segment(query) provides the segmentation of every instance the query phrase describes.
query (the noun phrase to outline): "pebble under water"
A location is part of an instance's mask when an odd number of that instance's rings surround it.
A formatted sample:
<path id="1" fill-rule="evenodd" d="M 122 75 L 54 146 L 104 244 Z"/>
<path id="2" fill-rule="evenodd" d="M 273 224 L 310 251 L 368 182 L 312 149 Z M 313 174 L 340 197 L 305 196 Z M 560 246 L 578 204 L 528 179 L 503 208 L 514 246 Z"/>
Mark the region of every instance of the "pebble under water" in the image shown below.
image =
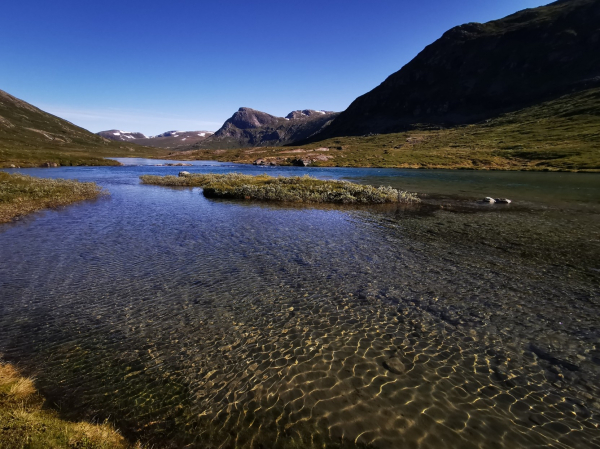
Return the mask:
<path id="1" fill-rule="evenodd" d="M 159 447 L 222 448 L 465 448 L 600 447 L 600 198 L 536 203 L 519 202 L 494 208 L 477 204 L 468 194 L 439 196 L 432 190 L 420 207 L 313 207 L 204 199 L 200 189 L 139 185 L 138 174 L 174 174 L 179 170 L 168 167 L 98 167 L 20 170 L 26 174 L 95 180 L 112 192 L 109 197 L 31 216 L 0 228 L 0 355 L 36 378 L 36 384 L 66 418 L 112 421 L 128 438 Z M 357 170 L 309 170 L 310 175 L 351 178 L 403 187 L 402 171 Z M 220 165 L 185 169 L 196 172 L 265 170 Z M 308 172 L 281 168 L 283 174 Z"/>

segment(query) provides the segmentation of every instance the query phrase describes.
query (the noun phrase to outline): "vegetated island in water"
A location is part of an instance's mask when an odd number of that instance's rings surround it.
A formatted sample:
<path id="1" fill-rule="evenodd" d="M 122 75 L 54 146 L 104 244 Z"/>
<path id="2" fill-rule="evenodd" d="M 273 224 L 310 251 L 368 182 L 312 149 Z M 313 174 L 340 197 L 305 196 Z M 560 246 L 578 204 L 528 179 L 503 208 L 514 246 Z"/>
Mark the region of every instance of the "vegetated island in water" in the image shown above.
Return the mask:
<path id="1" fill-rule="evenodd" d="M 39 178 L 23 175 L 18 173 L 12 174 L 0 171 L 0 223 L 8 222 L 17 217 L 42 209 L 64 206 L 80 201 L 95 198 L 108 193 L 96 184 L 91 182 L 81 182 L 74 180 Z"/>
<path id="2" fill-rule="evenodd" d="M 0 422 L 2 426 L 0 433 L 0 447 L 12 448 L 23 447 L 50 448 L 65 447 L 99 449 L 119 449 L 134 448 L 108 423 L 100 424 L 93 424 L 85 422 L 72 422 L 61 419 L 55 411 L 48 409 L 44 399 L 37 391 L 31 378 L 23 377 L 19 371 L 12 365 L 0 362 Z"/>
<path id="3" fill-rule="evenodd" d="M 237 173 L 219 174 L 191 174 L 182 171 L 178 176 L 167 176 L 145 175 L 140 176 L 141 181 L 145 184 L 168 186 L 201 187 L 205 196 L 211 198 L 251 199 L 255 200 L 309 203 L 377 204 L 388 203 L 411 203 L 420 201 L 416 194 L 397 190 L 391 187 L 378 187 L 337 180 L 320 180 L 307 175 L 300 177 L 272 177 L 265 174 L 256 176 Z"/>

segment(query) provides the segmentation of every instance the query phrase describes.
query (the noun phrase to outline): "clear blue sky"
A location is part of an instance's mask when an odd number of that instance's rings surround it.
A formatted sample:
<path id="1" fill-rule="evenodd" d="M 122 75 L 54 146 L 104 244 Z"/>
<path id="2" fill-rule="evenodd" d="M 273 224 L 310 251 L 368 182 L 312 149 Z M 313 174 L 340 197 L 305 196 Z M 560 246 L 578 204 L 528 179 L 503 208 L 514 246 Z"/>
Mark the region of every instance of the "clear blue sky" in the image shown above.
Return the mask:
<path id="1" fill-rule="evenodd" d="M 94 132 L 114 128 L 154 135 L 171 129 L 194 130 L 215 130 L 242 105 L 281 116 L 295 109 L 343 110 L 357 97 L 374 88 L 451 27 L 468 22 L 483 22 L 503 17 L 518 10 L 548 4 L 549 0 L 330 0 L 276 1 L 268 0 L 174 1 L 144 0 L 97 1 L 77 0 L 17 0 L 4 2 L 0 13 L 0 89 Z"/>

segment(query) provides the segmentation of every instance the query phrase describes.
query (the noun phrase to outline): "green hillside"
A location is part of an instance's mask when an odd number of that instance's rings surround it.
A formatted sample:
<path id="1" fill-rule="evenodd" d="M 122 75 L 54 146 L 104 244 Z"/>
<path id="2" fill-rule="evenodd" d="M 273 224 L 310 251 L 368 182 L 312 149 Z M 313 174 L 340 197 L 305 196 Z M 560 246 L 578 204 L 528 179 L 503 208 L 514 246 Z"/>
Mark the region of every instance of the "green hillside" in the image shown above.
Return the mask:
<path id="1" fill-rule="evenodd" d="M 473 123 L 554 99 L 573 92 L 600 87 L 600 2 L 596 0 L 560 0 L 545 6 L 521 11 L 504 18 L 483 24 L 471 23 L 453 28 L 418 54 L 415 58 L 371 91 L 358 98 L 326 128 L 313 139 L 317 141 L 332 137 L 408 131 L 416 124 L 423 123 L 445 127 Z"/>
<path id="2" fill-rule="evenodd" d="M 5 92 L 0 89 L 0 167 L 28 167 L 61 165 L 67 166 L 76 165 L 117 165 L 117 163 L 103 158 L 124 156 L 141 157 L 157 157 L 164 153 L 163 150 L 107 140 L 73 124 L 43 111 Z"/>
<path id="3" fill-rule="evenodd" d="M 207 159 L 251 163 L 259 159 L 279 165 L 290 165 L 302 159 L 314 159 L 318 156 L 329 157 L 326 161 L 314 161 L 311 166 L 345 166 L 430 168 L 537 170 L 600 171 L 600 87 L 568 95 L 476 124 L 446 128 L 428 129 L 423 126 L 408 132 L 351 137 L 337 137 L 297 147 L 278 147 L 212 151 L 203 149 L 170 156 L 177 159 L 200 160 Z"/>

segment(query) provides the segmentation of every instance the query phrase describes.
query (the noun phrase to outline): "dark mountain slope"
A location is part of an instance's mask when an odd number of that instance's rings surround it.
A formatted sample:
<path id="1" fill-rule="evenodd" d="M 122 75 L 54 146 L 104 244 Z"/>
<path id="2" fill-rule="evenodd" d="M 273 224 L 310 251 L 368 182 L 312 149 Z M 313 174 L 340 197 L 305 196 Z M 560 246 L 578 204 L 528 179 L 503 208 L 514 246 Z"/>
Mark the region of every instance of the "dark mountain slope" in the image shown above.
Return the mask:
<path id="1" fill-rule="evenodd" d="M 453 28 L 428 47 L 399 71 L 393 74 L 374 90 L 358 98 L 316 138 L 373 133 L 385 133 L 406 130 L 417 124 L 452 125 L 470 123 L 541 102 L 572 92 L 600 85 L 600 0 L 562 0 L 543 7 L 525 10 L 502 19 L 483 24 L 472 23 Z"/>
<path id="2" fill-rule="evenodd" d="M 427 129 L 415 129 L 404 132 L 362 136 L 335 137 L 301 146 L 285 147 L 272 147 L 215 151 L 209 150 L 200 150 L 178 153 L 172 159 L 201 160 L 214 160 L 247 163 L 261 160 L 265 163 L 292 164 L 301 160 L 313 160 L 312 165 L 358 167 L 380 167 L 470 169 L 600 171 L 600 87 L 568 94 L 553 100 L 501 115 L 483 122 L 447 128 Z"/>
<path id="3" fill-rule="evenodd" d="M 108 165 L 117 163 L 104 160 L 103 157 L 114 156 L 147 156 L 155 154 L 151 150 L 135 145 L 127 145 L 122 142 L 112 142 L 92 133 L 69 122 L 39 109 L 28 103 L 0 90 L 0 167 L 12 166 L 69 165 Z"/>
<path id="4" fill-rule="evenodd" d="M 284 118 L 275 116 L 249 108 L 240 108 L 215 134 L 192 146 L 187 149 L 224 149 L 265 146 L 285 145 L 300 140 L 308 138 L 326 127 L 337 114 L 333 112 L 309 110 L 293 111 Z"/>

